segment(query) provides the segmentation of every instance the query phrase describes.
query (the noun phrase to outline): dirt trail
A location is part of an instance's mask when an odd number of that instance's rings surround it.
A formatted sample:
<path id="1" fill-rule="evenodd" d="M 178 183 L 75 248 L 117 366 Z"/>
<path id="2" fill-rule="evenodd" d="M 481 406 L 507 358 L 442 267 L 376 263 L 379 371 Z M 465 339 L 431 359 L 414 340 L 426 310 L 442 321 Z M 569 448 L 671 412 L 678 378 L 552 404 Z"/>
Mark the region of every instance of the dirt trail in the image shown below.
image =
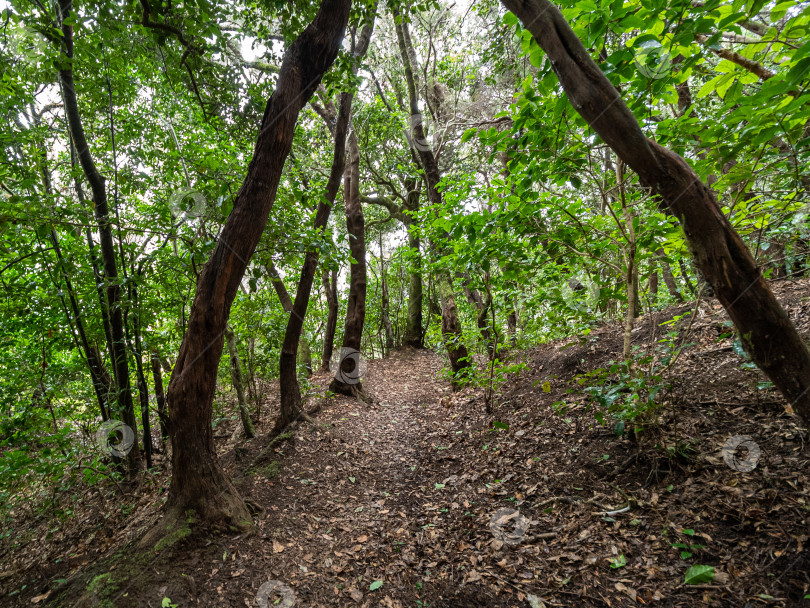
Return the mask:
<path id="1" fill-rule="evenodd" d="M 230 555 L 212 578 L 198 590 L 200 605 L 255 605 L 250 593 L 268 579 L 283 581 L 294 593 L 297 606 L 343 605 L 394 606 L 414 605 L 433 583 L 430 571 L 438 566 L 431 558 L 436 514 L 448 507 L 436 486 L 446 480 L 441 451 L 446 447 L 436 444 L 447 437 L 445 429 L 440 430 L 438 419 L 448 419 L 448 410 L 441 405 L 442 398 L 450 395 L 449 383 L 438 379 L 442 363 L 432 352 L 403 351 L 384 361 L 372 361 L 364 380 L 376 402 L 370 405 L 338 397 L 318 415 L 318 427 L 301 428 L 293 440 L 279 445 L 277 462 L 265 467 L 256 475 L 240 479 L 239 488 L 266 509 L 258 517 L 259 535 L 233 544 Z M 372 591 L 373 582 L 382 580 L 382 586 Z M 328 378 L 316 377 L 314 381 L 326 384 Z"/>
<path id="2" fill-rule="evenodd" d="M 621 353 L 621 324 L 604 325 L 588 336 L 553 342 L 513 356 L 527 368 L 509 379 L 498 396 L 494 414 L 486 414 L 480 389 L 453 393 L 441 376 L 442 361 L 431 351 L 403 351 L 369 365 L 364 384 L 376 400 L 371 406 L 342 396 L 325 402 L 315 425 L 303 424 L 291 438 L 276 444 L 271 461 L 254 470 L 249 465 L 264 447 L 278 404 L 278 387 L 269 387 L 257 440 L 231 443 L 227 426 L 217 431 L 221 463 L 243 495 L 264 510 L 256 514 L 256 533 L 244 537 L 198 532 L 122 574 L 114 556 L 131 554 L 139 537 L 158 516 L 170 479 L 166 470 L 151 479 L 155 491 L 92 487 L 67 526 L 35 519 L 4 563 L 0 576 L 0 606 L 52 605 L 55 596 L 63 606 L 158 608 L 168 598 L 178 606 L 227 607 L 476 608 L 590 607 L 651 605 L 664 607 L 799 606 L 810 591 L 810 477 L 810 439 L 789 407 L 735 351 L 725 316 L 717 305 L 707 304 L 679 341 L 688 345 L 665 379 L 657 421 L 636 441 L 631 432 L 621 437 L 595 422 L 592 408 L 580 393 L 578 375 L 607 365 Z M 810 281 L 778 285 L 780 299 L 807 340 L 810 330 Z M 720 449 L 729 438 L 749 436 L 760 450 L 756 468 L 742 471 L 727 465 Z M 670 327 L 659 324 L 688 310 L 685 306 L 640 319 L 633 344 L 650 349 Z M 505 524 L 529 524 L 513 545 L 494 535 L 490 523 L 504 508 L 521 512 Z M 93 600 L 80 604 L 50 593 L 56 579 L 80 578 L 79 592 Z M 686 572 L 698 565 L 714 567 L 713 581 L 685 585 Z M 311 380 L 322 391 L 331 379 L 324 373 Z"/>

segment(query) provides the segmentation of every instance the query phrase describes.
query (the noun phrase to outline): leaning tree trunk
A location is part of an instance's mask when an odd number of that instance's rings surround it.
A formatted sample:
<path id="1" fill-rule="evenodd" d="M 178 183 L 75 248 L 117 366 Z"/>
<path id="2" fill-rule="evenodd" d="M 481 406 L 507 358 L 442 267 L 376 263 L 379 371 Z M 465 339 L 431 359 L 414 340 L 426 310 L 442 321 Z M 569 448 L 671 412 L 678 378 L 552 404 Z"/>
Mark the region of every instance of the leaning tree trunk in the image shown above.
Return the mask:
<path id="1" fill-rule="evenodd" d="M 116 382 L 118 414 L 135 435 L 133 445 L 127 455 L 129 474 L 133 476 L 139 467 L 140 451 L 138 447 L 137 428 L 130 382 L 122 309 L 121 294 L 110 221 L 105 180 L 96 166 L 88 145 L 79 111 L 73 76 L 73 27 L 67 23 L 72 6 L 72 0 L 59 0 L 59 17 L 62 33 L 63 60 L 59 75 L 68 128 L 83 172 L 91 188 L 95 215 L 100 235 L 107 304 L 109 308 L 112 343 L 112 353 L 114 376 Z"/>
<path id="2" fill-rule="evenodd" d="M 430 144 L 426 139 L 422 113 L 419 108 L 414 74 L 416 57 L 410 41 L 407 22 L 403 19 L 398 10 L 393 9 L 394 19 L 399 21 L 396 25 L 397 39 L 405 74 L 408 93 L 411 128 L 410 135 L 412 147 L 416 149 L 419 160 L 425 175 L 429 202 L 437 209 L 441 209 L 442 199 L 437 186 L 441 180 L 441 175 L 436 157 Z M 442 335 L 448 354 L 454 378 L 463 373 L 462 370 L 471 366 L 466 347 L 463 342 L 462 328 L 455 303 L 452 280 L 448 273 L 442 273 L 439 278 L 442 307 Z M 458 383 L 454 380 L 453 387 L 459 387 Z"/>
<path id="3" fill-rule="evenodd" d="M 504 6 L 516 14 L 550 58 L 552 66 L 573 106 L 602 138 L 639 176 L 641 183 L 660 197 L 664 209 L 679 219 L 697 264 L 737 328 L 745 348 L 755 362 L 769 377 L 806 424 L 810 424 L 810 353 L 789 318 L 775 298 L 746 246 L 721 211 L 713 192 L 681 157 L 644 136 L 636 119 L 621 98 L 615 86 L 606 78 L 572 30 L 557 7 L 547 0 L 502 0 Z"/>
<path id="4" fill-rule="evenodd" d="M 361 346 L 365 317 L 367 278 L 365 235 L 365 226 L 359 190 L 359 152 L 356 135 L 353 130 L 348 139 L 348 162 L 346 168 L 344 182 L 344 194 L 346 221 L 351 257 L 349 291 L 340 358 L 338 364 L 339 368 L 329 386 L 329 390 L 335 393 L 366 399 L 359 375 L 359 354 Z"/>
<path id="5" fill-rule="evenodd" d="M 293 303 L 288 291 L 287 290 L 272 261 L 266 265 L 266 269 L 270 277 L 271 282 L 282 305 L 283 310 L 287 313 L 291 312 L 293 308 Z"/>
<path id="6" fill-rule="evenodd" d="M 210 259 L 200 273 L 188 324 L 168 389 L 173 473 L 167 504 L 170 514 L 162 530 L 191 508 L 204 521 L 223 521 L 241 528 L 251 527 L 250 514 L 242 498 L 219 467 L 212 432 L 212 404 L 228 315 L 249 261 L 262 234 L 274 202 L 284 163 L 290 151 L 298 114 L 315 91 L 323 75 L 336 58 L 349 16 L 351 0 L 323 0 L 316 17 L 286 51 L 275 89 L 267 104 L 248 171 Z M 144 543 L 155 537 L 149 534 Z"/>
<path id="7" fill-rule="evenodd" d="M 230 326 L 226 324 L 225 333 L 225 338 L 229 354 L 229 360 L 232 382 L 237 395 L 238 409 L 245 437 L 250 440 L 256 436 L 255 428 L 251 419 L 248 404 L 245 396 L 244 383 L 241 361 L 239 356 L 237 338 Z"/>
<path id="8" fill-rule="evenodd" d="M 337 292 L 337 269 L 330 270 L 324 268 L 323 273 L 323 284 L 328 307 L 327 316 L 327 320 L 324 332 L 323 347 L 321 365 L 321 371 L 329 371 L 334 345 L 334 341 L 337 325 L 339 310 L 339 302 Z"/>

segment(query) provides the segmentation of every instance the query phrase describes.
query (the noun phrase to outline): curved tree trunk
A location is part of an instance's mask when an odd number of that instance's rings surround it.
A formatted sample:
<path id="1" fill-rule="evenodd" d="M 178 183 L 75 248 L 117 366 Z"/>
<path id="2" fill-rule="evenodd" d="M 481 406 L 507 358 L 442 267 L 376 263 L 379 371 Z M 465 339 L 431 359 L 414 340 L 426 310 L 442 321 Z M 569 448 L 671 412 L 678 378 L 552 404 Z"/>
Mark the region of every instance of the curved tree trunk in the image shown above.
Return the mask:
<path id="1" fill-rule="evenodd" d="M 767 285 L 748 249 L 721 211 L 713 192 L 681 157 L 644 136 L 634 116 L 576 36 L 557 7 L 547 0 L 502 0 L 504 6 L 516 14 L 549 57 L 561 83 L 573 106 L 604 140 L 639 176 L 641 183 L 660 197 L 664 210 L 678 218 L 699 267 L 737 328 L 745 348 L 755 362 L 769 377 L 806 424 L 810 423 L 810 353 L 795 328 Z"/>
<path id="2" fill-rule="evenodd" d="M 116 385 L 118 414 L 135 435 L 133 446 L 126 456 L 130 475 L 134 475 L 138 468 L 140 460 L 140 451 L 138 447 L 137 429 L 129 373 L 120 288 L 110 221 L 105 179 L 97 169 L 88 145 L 79 111 L 72 70 L 73 48 L 73 27 L 65 22 L 69 18 L 72 5 L 71 0 L 59 0 L 59 20 L 61 25 L 64 60 L 59 76 L 69 131 L 81 168 L 91 188 L 95 215 L 100 236 L 107 305 L 109 310 L 112 345 L 113 370 Z"/>
<path id="3" fill-rule="evenodd" d="M 346 166 L 344 181 L 344 198 L 347 230 L 352 261 L 350 268 L 350 284 L 339 365 L 340 370 L 330 383 L 329 390 L 335 393 L 352 396 L 365 397 L 362 391 L 358 371 L 359 357 L 365 318 L 367 278 L 365 234 L 365 226 L 359 190 L 359 152 L 356 134 L 353 130 L 348 137 L 348 162 Z"/>
<path id="4" fill-rule="evenodd" d="M 218 367 L 228 315 L 249 261 L 262 234 L 274 202 L 284 163 L 290 151 L 298 114 L 313 94 L 322 76 L 335 60 L 348 20 L 351 0 L 323 0 L 317 15 L 286 52 L 274 93 L 268 101 L 248 171 L 211 257 L 200 273 L 188 324 L 168 389 L 173 472 L 167 505 L 175 519 L 191 508 L 205 521 L 223 521 L 242 528 L 251 526 L 250 514 L 240 495 L 223 473 L 217 461 L 211 426 L 212 406 Z"/>
<path id="5" fill-rule="evenodd" d="M 280 356 L 280 413 L 274 427 L 274 432 L 280 432 L 302 414 L 302 401 L 296 371 L 297 351 L 318 261 L 319 253 L 317 249 L 306 253 L 304 263 L 299 280 L 292 312 L 290 315 Z M 350 120 L 353 94 L 348 92 L 340 93 L 340 99 L 333 131 L 334 145 L 333 160 L 324 196 L 318 206 L 314 223 L 316 230 L 325 228 L 338 191 L 345 166 L 346 137 Z M 356 60 L 362 58 L 368 49 L 373 28 L 373 22 L 364 27 L 357 41 L 357 45 L 352 54 Z"/>

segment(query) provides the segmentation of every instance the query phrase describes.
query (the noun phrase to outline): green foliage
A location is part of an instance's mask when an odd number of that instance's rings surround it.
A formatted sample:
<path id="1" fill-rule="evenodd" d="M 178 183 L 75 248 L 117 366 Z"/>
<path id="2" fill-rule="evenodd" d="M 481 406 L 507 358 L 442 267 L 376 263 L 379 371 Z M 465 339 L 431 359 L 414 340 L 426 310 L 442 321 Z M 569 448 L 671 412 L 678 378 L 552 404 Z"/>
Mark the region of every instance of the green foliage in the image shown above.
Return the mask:
<path id="1" fill-rule="evenodd" d="M 706 565 L 692 565 L 685 574 L 684 583 L 690 585 L 694 585 L 706 583 L 710 583 L 714 580 L 715 572 L 714 567 Z"/>

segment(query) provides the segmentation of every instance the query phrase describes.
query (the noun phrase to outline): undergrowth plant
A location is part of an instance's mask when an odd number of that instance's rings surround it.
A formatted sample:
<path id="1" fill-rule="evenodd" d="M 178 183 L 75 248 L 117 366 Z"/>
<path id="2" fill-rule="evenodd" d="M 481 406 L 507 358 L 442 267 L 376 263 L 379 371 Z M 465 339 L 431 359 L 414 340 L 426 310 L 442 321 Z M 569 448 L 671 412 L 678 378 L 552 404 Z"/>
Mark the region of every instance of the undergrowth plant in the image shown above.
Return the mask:
<path id="1" fill-rule="evenodd" d="M 588 397 L 588 410 L 595 406 L 594 417 L 601 426 L 612 426 L 615 436 L 622 436 L 628 428 L 632 429 L 634 439 L 657 420 L 661 406 L 660 393 L 668 386 L 664 381 L 664 374 L 684 345 L 676 347 L 678 332 L 671 329 L 647 351 L 638 346 L 633 347 L 630 357 L 621 361 L 610 361 L 606 367 L 597 368 L 575 377 L 576 387 L 569 389 L 568 393 L 583 394 Z M 555 410 L 565 411 L 558 401 Z"/>

